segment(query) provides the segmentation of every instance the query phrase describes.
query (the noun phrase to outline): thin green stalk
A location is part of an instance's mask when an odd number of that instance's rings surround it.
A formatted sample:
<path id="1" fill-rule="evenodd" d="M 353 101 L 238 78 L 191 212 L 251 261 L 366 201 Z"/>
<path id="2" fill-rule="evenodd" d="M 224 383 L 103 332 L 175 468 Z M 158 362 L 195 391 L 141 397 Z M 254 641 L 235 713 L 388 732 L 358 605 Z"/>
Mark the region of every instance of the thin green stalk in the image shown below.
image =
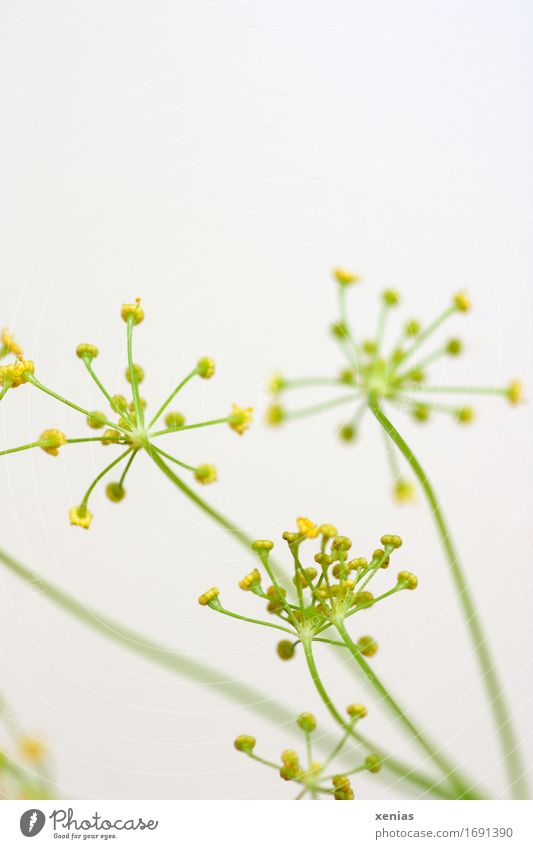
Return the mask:
<path id="1" fill-rule="evenodd" d="M 91 412 L 69 401 L 44 385 L 33 376 L 29 375 L 27 381 L 45 393 L 73 409 L 87 416 L 93 415 Z M 107 425 L 111 428 L 126 434 L 127 430 L 116 423 L 110 421 L 104 417 L 97 417 L 103 424 Z"/>
<path id="2" fill-rule="evenodd" d="M 241 615 L 228 610 L 221 606 L 214 608 L 215 610 L 236 619 L 250 623 L 261 625 L 279 630 L 289 634 L 293 637 L 295 637 L 294 631 L 288 628 L 278 625 L 275 623 L 256 619 Z"/>
<path id="3" fill-rule="evenodd" d="M 41 441 L 36 441 L 31 443 L 0 451 L 0 456 L 2 456 L 22 451 L 31 449 L 37 447 L 41 447 Z"/>
<path id="4" fill-rule="evenodd" d="M 453 304 L 442 313 L 424 330 L 417 336 L 415 341 L 411 347 L 407 349 L 402 359 L 402 364 L 417 350 L 418 350 L 425 341 L 434 332 L 450 317 L 457 312 L 457 307 Z"/>
<path id="5" fill-rule="evenodd" d="M 198 372 L 197 367 L 194 368 L 178 385 L 168 397 L 158 410 L 148 425 L 148 430 L 152 427 L 162 414 L 174 398 L 179 392 Z"/>
<path id="6" fill-rule="evenodd" d="M 163 457 L 181 467 L 193 472 L 194 472 L 196 468 L 181 461 L 154 445 L 151 447 L 159 454 Z"/>
<path id="7" fill-rule="evenodd" d="M 515 799 L 528 799 L 528 792 L 525 770 L 503 691 L 480 619 L 446 521 L 435 492 L 423 468 L 409 446 L 375 400 L 370 398 L 369 404 L 373 414 L 405 457 L 418 479 L 428 501 L 449 566 L 480 668 L 500 742 L 501 750 L 512 794 Z"/>
<path id="8" fill-rule="evenodd" d="M 402 762 L 384 753 L 379 746 L 375 746 L 372 742 L 360 734 L 346 722 L 333 703 L 324 686 L 316 666 L 310 641 L 302 641 L 305 657 L 310 674 L 316 689 L 327 710 L 335 721 L 343 730 L 360 743 L 371 753 L 377 754 L 382 762 L 383 767 L 396 775 L 437 797 L 449 799 L 455 797 L 440 786 L 439 779 L 435 780 Z"/>
<path id="9" fill-rule="evenodd" d="M 219 424 L 228 423 L 230 420 L 230 415 L 225 417 L 215 419 L 208 421 L 190 424 L 172 428 L 168 428 L 149 434 L 151 439 L 153 438 L 171 433 L 174 433 L 186 430 L 195 429 Z"/>
<path id="10" fill-rule="evenodd" d="M 352 392 L 349 396 L 342 396 L 331 401 L 314 405 L 294 411 L 286 411 L 284 414 L 284 419 L 293 419 L 300 418 L 320 413 L 338 406 L 349 403 L 358 397 L 357 394 Z"/>
<path id="11" fill-rule="evenodd" d="M 409 387 L 409 392 L 432 393 L 469 394 L 475 394 L 489 396 L 507 396 L 509 392 L 508 388 L 486 387 L 454 386 L 431 386 L 421 385 L 417 386 Z"/>
<path id="12" fill-rule="evenodd" d="M 127 409 L 120 409 L 96 374 L 92 366 L 92 358 L 84 356 L 82 360 L 89 374 L 107 400 L 111 407 L 118 416 L 123 418 L 131 424 L 132 422 Z"/>
<path id="13" fill-rule="evenodd" d="M 140 399 L 138 382 L 134 368 L 132 348 L 133 327 L 135 323 L 135 319 L 134 315 L 129 315 L 127 322 L 127 351 L 129 374 L 132 391 L 136 421 L 139 426 L 144 427 L 144 411 Z"/>
<path id="14" fill-rule="evenodd" d="M 336 622 L 336 627 L 340 635 L 351 655 L 363 672 L 366 681 L 375 689 L 381 700 L 390 710 L 399 722 L 419 746 L 449 780 L 450 784 L 458 794 L 460 798 L 470 797 L 471 782 L 460 779 L 456 770 L 447 758 L 441 753 L 440 749 L 421 732 L 410 719 L 375 673 L 367 662 L 357 646 L 352 640 L 343 622 Z"/>
<path id="15" fill-rule="evenodd" d="M 80 510 L 84 507 L 86 508 L 87 503 L 90 496 L 95 487 L 98 483 L 106 474 L 132 451 L 132 447 L 128 449 L 116 458 L 101 471 L 91 483 L 84 496 L 80 505 Z"/>
<path id="16" fill-rule="evenodd" d="M 122 487 L 125 479 L 137 454 L 139 449 L 135 449 L 132 453 L 128 461 L 120 478 L 119 482 L 119 486 Z"/>

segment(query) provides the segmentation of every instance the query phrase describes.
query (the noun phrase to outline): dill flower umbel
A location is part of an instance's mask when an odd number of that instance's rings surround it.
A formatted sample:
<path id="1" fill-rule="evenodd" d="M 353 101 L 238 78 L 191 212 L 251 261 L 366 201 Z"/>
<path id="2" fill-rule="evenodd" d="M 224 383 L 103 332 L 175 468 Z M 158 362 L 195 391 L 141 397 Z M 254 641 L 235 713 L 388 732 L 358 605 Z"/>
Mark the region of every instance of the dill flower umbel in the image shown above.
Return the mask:
<path id="1" fill-rule="evenodd" d="M 111 393 L 97 374 L 94 362 L 101 352 L 93 343 L 83 342 L 76 347 L 75 353 L 108 406 L 108 413 L 101 409 L 86 409 L 52 390 L 37 378 L 33 361 L 24 359 L 21 351 L 11 334 L 3 330 L 0 357 L 12 352 L 18 356 L 14 362 L 0 366 L 0 400 L 12 389 L 26 383 L 82 414 L 85 423 L 92 431 L 102 431 L 98 436 L 67 436 L 57 428 L 46 429 L 35 442 L 0 451 L 0 456 L 38 447 L 48 454 L 57 456 L 63 446 L 82 443 L 99 443 L 103 446 L 119 448 L 119 454 L 103 468 L 87 489 L 79 504 L 69 510 L 70 523 L 87 530 L 94 516 L 88 508 L 89 499 L 97 484 L 116 467 L 121 469 L 119 480 L 108 482 L 105 490 L 110 502 L 119 503 L 124 499 L 126 493 L 124 482 L 137 456 L 143 452 L 187 495 L 223 524 L 228 524 L 225 519 L 206 506 L 168 466 L 166 461 L 190 473 L 195 481 L 202 485 L 214 483 L 218 477 L 216 467 L 210 463 L 188 463 L 163 450 L 159 444 L 159 437 L 179 434 L 189 430 L 225 424 L 239 435 L 243 435 L 251 424 L 253 409 L 233 404 L 230 414 L 204 421 L 187 423 L 184 414 L 168 409 L 176 397 L 193 378 L 210 379 L 215 375 L 215 363 L 211 357 L 201 357 L 189 373 L 180 379 L 177 384 L 151 417 L 147 412 L 148 403 L 140 394 L 140 386 L 145 378 L 144 368 L 133 360 L 133 330 L 144 321 L 145 315 L 139 298 L 132 303 L 124 304 L 121 309 L 121 316 L 126 325 L 126 347 L 127 361 L 125 375 L 129 390 L 123 394 Z M 156 423 L 164 416 L 164 428 Z"/>
<path id="2" fill-rule="evenodd" d="M 296 800 L 305 799 L 331 798 L 337 800 L 351 800 L 355 799 L 350 777 L 363 772 L 378 773 L 381 767 L 381 758 L 376 754 L 359 755 L 355 766 L 345 769 L 342 774 L 332 771 L 330 764 L 343 755 L 343 751 L 350 737 L 354 732 L 357 721 L 367 713 L 365 708 L 365 713 L 351 716 L 346 724 L 347 732 L 322 761 L 315 760 L 313 753 L 313 733 L 317 728 L 317 721 L 314 715 L 306 712 L 299 715 L 295 723 L 303 734 L 305 746 L 305 758 L 292 749 L 286 749 L 281 752 L 279 762 L 268 760 L 256 753 L 256 738 L 249 735 L 239 735 L 234 742 L 234 748 L 245 755 L 251 760 L 273 769 L 284 781 L 294 783 L 299 789 Z"/>
<path id="3" fill-rule="evenodd" d="M 423 347 L 450 318 L 470 311 L 471 303 L 467 293 L 461 290 L 453 296 L 449 305 L 432 321 L 425 326 L 417 319 L 412 318 L 405 321 L 399 334 L 391 345 L 387 346 L 386 333 L 389 315 L 400 303 L 401 299 L 397 290 L 388 289 L 381 293 L 381 306 L 375 335 L 365 339 L 357 338 L 350 322 L 346 302 L 348 283 L 359 280 L 356 274 L 335 268 L 332 273 L 338 292 L 339 316 L 332 326 L 332 333 L 345 361 L 336 375 L 298 378 L 289 378 L 276 371 L 267 385 L 275 399 L 266 412 L 266 423 L 276 426 L 310 415 L 314 415 L 345 406 L 354 408 L 348 419 L 337 426 L 337 433 L 342 442 L 350 443 L 356 440 L 366 410 L 377 404 L 384 407 L 388 405 L 422 424 L 429 422 L 436 413 L 446 415 L 462 425 L 469 425 L 475 418 L 475 410 L 462 400 L 449 403 L 444 400 L 449 397 L 494 395 L 505 398 L 512 404 L 518 404 L 523 400 L 522 383 L 514 379 L 506 387 L 440 386 L 429 381 L 428 371 L 432 364 L 444 357 L 457 358 L 463 353 L 463 345 L 460 339 L 452 337 L 440 343 L 426 355 L 421 353 Z M 390 438 L 385 433 L 385 449 L 393 481 L 392 494 L 403 505 L 415 499 L 415 486 L 404 474 L 401 468 L 401 456 Z M 290 391 L 312 387 L 342 390 L 342 394 L 309 407 L 287 409 L 280 399 Z"/>

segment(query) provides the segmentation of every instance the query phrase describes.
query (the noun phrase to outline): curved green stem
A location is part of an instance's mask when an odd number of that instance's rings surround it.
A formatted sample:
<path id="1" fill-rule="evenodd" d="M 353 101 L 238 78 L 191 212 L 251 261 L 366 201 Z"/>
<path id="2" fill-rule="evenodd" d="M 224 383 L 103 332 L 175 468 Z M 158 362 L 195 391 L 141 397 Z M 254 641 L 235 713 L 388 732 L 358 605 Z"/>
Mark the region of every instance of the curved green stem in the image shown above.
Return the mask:
<path id="1" fill-rule="evenodd" d="M 40 390 L 57 400 L 75 410 L 87 416 L 93 415 L 91 412 L 69 401 L 43 384 L 33 376 L 29 375 L 27 381 Z M 100 417 L 92 416 L 102 422 L 102 425 L 106 425 L 113 429 L 121 432 L 127 435 L 128 431 L 126 429 L 116 423 L 110 421 L 104 417 Z"/>
<path id="2" fill-rule="evenodd" d="M 354 729 L 349 722 L 345 721 L 333 703 L 323 684 L 315 662 L 311 643 L 307 641 L 302 641 L 305 657 L 310 674 L 316 689 L 327 710 L 335 721 L 343 730 L 347 734 L 359 742 L 371 753 L 377 754 L 382 762 L 383 767 L 429 793 L 440 798 L 450 799 L 455 797 L 440 786 L 438 778 L 435 782 L 432 778 L 412 768 L 408 765 L 386 754 L 382 750 Z"/>
<path id="3" fill-rule="evenodd" d="M 447 524 L 435 492 L 424 470 L 409 446 L 375 400 L 370 399 L 369 405 L 375 417 L 405 457 L 418 479 L 428 501 L 449 566 L 480 668 L 500 742 L 502 754 L 508 776 L 509 783 L 513 797 L 517 799 L 528 799 L 528 793 L 525 770 L 503 691 L 480 619 Z"/>
<path id="4" fill-rule="evenodd" d="M 174 398 L 179 392 L 194 376 L 198 374 L 198 369 L 196 366 L 178 385 L 168 397 L 158 410 L 148 425 L 148 430 L 152 427 L 162 414 Z"/>
<path id="5" fill-rule="evenodd" d="M 343 623 L 336 623 L 337 630 L 347 648 L 354 659 L 363 672 L 366 680 L 375 690 L 384 704 L 388 707 L 414 740 L 449 780 L 450 784 L 455 790 L 460 798 L 472 798 L 471 791 L 471 782 L 460 779 L 456 769 L 432 742 L 419 730 L 392 696 L 366 661 L 356 644 L 352 641 L 351 637 Z"/>

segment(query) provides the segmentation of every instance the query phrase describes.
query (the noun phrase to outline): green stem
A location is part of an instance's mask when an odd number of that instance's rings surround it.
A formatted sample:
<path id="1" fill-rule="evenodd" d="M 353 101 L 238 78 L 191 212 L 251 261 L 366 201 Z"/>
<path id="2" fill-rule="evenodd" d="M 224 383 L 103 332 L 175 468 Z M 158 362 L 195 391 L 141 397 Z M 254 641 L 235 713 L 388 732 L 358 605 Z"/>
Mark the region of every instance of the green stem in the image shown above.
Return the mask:
<path id="1" fill-rule="evenodd" d="M 375 417 L 405 457 L 418 479 L 428 501 L 449 566 L 480 668 L 500 742 L 501 749 L 513 797 L 517 799 L 528 799 L 528 792 L 525 770 L 503 691 L 480 619 L 446 521 L 435 492 L 424 470 L 409 446 L 375 400 L 370 399 L 370 407 Z"/>
<path id="2" fill-rule="evenodd" d="M 197 367 L 194 368 L 178 385 L 161 406 L 156 413 L 148 425 L 148 430 L 152 427 L 162 414 L 174 398 L 179 392 L 198 372 Z"/>
<path id="3" fill-rule="evenodd" d="M 113 410 L 118 416 L 123 418 L 131 424 L 132 424 L 130 417 L 126 409 L 121 410 L 112 398 L 107 390 L 97 376 L 92 367 L 92 358 L 86 355 L 82 360 L 89 374 L 107 400 Z"/>
<path id="4" fill-rule="evenodd" d="M 431 794 L 441 798 L 455 798 L 448 791 L 441 788 L 438 780 L 435 781 L 428 776 L 413 769 L 408 765 L 384 753 L 379 746 L 374 745 L 346 722 L 333 703 L 322 682 L 314 658 L 311 643 L 307 641 L 302 641 L 307 665 L 316 689 L 321 699 L 331 716 L 344 731 L 360 743 L 370 752 L 378 755 L 384 768 Z"/>
<path id="5" fill-rule="evenodd" d="M 34 442 L 20 446 L 0 451 L 0 456 L 2 456 L 22 451 L 31 449 L 37 447 L 41 447 L 42 445 L 41 441 L 39 440 Z"/>
<path id="6" fill-rule="evenodd" d="M 250 623 L 261 625 L 279 630 L 289 634 L 293 637 L 297 636 L 293 630 L 267 621 L 255 619 L 238 614 L 228 610 L 221 606 L 220 607 L 212 608 L 218 611 L 233 618 Z"/>
<path id="7" fill-rule="evenodd" d="M 340 636 L 356 662 L 363 672 L 365 679 L 375 690 L 381 699 L 420 747 L 446 777 L 460 798 L 471 797 L 470 792 L 471 782 L 466 782 L 459 779 L 457 772 L 448 760 L 432 742 L 428 740 L 409 718 L 366 661 L 356 644 L 352 640 L 343 622 L 337 622 L 336 626 Z"/>
<path id="8" fill-rule="evenodd" d="M 231 417 L 228 416 L 203 422 L 190 424 L 172 428 L 167 428 L 148 435 L 152 438 L 172 433 L 214 425 L 225 423 L 229 422 Z"/>
<path id="9" fill-rule="evenodd" d="M 138 452 L 139 449 L 134 449 L 128 461 L 120 478 L 119 482 L 119 486 L 123 486 L 124 481 Z"/>
<path id="10" fill-rule="evenodd" d="M 294 411 L 286 411 L 283 418 L 290 420 L 303 417 L 317 413 L 320 413 L 338 406 L 349 403 L 358 397 L 357 394 L 352 392 L 350 395 L 340 397 L 331 401 L 314 405 Z"/>
<path id="11" fill-rule="evenodd" d="M 422 385 L 409 387 L 409 392 L 415 392 L 462 394 L 475 394 L 489 396 L 507 396 L 509 392 L 508 388 L 486 387 L 452 386 L 429 386 Z"/>
<path id="12" fill-rule="evenodd" d="M 402 359 L 402 365 L 415 351 L 419 349 L 429 336 L 434 332 L 450 317 L 457 312 L 457 307 L 453 305 L 442 313 L 424 330 L 417 336 L 416 340 L 410 348 L 405 353 Z"/>
<path id="13" fill-rule="evenodd" d="M 135 316 L 129 315 L 127 323 L 127 351 L 129 374 L 133 398 L 135 414 L 137 426 L 144 427 L 144 411 L 140 399 L 138 382 L 134 368 L 132 346 L 133 329 L 135 322 Z"/>
<path id="14" fill-rule="evenodd" d="M 44 385 L 34 377 L 28 374 L 27 381 L 45 393 L 64 404 L 86 416 L 94 415 L 91 412 L 69 401 Z M 110 421 L 103 417 L 99 417 L 92 416 L 113 429 L 121 432 L 127 434 L 127 430 L 116 423 Z"/>
<path id="15" fill-rule="evenodd" d="M 116 458 L 101 471 L 92 482 L 85 494 L 80 505 L 80 509 L 86 507 L 89 498 L 95 487 L 102 478 L 134 449 L 129 448 Z"/>
<path id="16" fill-rule="evenodd" d="M 196 468 L 181 461 L 159 448 L 152 444 L 152 448 L 159 454 L 163 457 L 181 467 L 189 471 L 194 472 Z"/>

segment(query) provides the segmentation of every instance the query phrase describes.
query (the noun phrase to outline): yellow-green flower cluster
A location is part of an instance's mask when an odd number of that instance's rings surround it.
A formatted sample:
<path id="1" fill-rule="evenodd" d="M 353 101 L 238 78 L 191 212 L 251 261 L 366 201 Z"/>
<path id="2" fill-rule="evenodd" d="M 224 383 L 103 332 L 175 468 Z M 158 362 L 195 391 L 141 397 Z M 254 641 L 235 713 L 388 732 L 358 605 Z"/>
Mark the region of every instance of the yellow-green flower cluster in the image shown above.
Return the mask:
<path id="1" fill-rule="evenodd" d="M 313 754 L 312 736 L 317 727 L 317 720 L 312 713 L 302 713 L 296 720 L 297 727 L 302 731 L 305 738 L 305 756 L 301 756 L 294 749 L 286 749 L 281 752 L 279 762 L 268 760 L 256 753 L 256 738 L 250 735 L 239 735 L 234 742 L 235 749 L 247 755 L 250 759 L 275 770 L 284 781 L 291 782 L 300 787 L 296 799 L 312 798 L 332 798 L 336 800 L 353 800 L 355 797 L 350 778 L 355 774 L 365 772 L 378 773 L 381 767 L 380 757 L 376 754 L 368 754 L 354 766 L 344 769 L 342 773 L 332 772 L 331 763 L 342 756 L 344 747 L 357 722 L 366 715 L 366 709 L 359 704 L 359 712 L 353 713 L 350 705 L 347 711 L 349 719 L 346 724 L 347 732 L 341 740 L 322 761 L 315 760 Z"/>
<path id="2" fill-rule="evenodd" d="M 390 315 L 400 303 L 400 295 L 394 288 L 383 291 L 376 333 L 368 338 L 359 338 L 352 327 L 347 310 L 346 295 L 349 285 L 362 279 L 347 269 L 334 268 L 332 274 L 337 287 L 339 316 L 330 329 L 346 361 L 337 374 L 330 376 L 289 378 L 276 371 L 268 382 L 269 391 L 276 397 L 266 412 L 266 422 L 273 426 L 340 407 L 353 407 L 348 419 L 338 425 L 337 434 L 342 441 L 350 443 L 356 439 L 366 410 L 375 402 L 383 406 L 389 404 L 421 424 L 430 421 L 434 414 L 443 413 L 463 425 L 471 423 L 476 416 L 473 407 L 463 402 L 446 403 L 446 397 L 494 395 L 506 398 L 513 406 L 524 401 L 521 381 L 513 380 L 505 387 L 489 387 L 464 385 L 450 386 L 432 384 L 429 379 L 429 368 L 442 357 L 458 358 L 464 349 L 460 339 L 453 337 L 441 341 L 427 354 L 422 353 L 423 347 L 451 317 L 470 312 L 471 303 L 467 293 L 461 290 L 453 296 L 449 305 L 432 321 L 425 326 L 417 319 L 411 318 L 404 322 L 392 344 L 387 346 L 386 334 Z M 286 408 L 280 397 L 285 391 L 320 387 L 342 390 L 342 395 L 299 409 Z M 402 474 L 397 449 L 387 437 L 386 451 L 393 479 L 392 494 L 399 503 L 407 503 L 415 498 L 415 486 Z"/>
<path id="3" fill-rule="evenodd" d="M 239 435 L 244 434 L 252 422 L 253 408 L 233 404 L 229 412 L 222 416 L 208 420 L 188 423 L 183 413 L 169 408 L 178 394 L 193 378 L 210 379 L 215 375 L 215 363 L 211 357 L 201 357 L 191 371 L 181 379 L 151 417 L 147 413 L 148 403 L 140 394 L 140 386 L 145 380 L 145 369 L 133 360 L 133 330 L 144 321 L 145 315 L 139 299 L 121 306 L 121 316 L 126 325 L 126 340 L 127 362 L 125 373 L 128 389 L 124 394 L 110 393 L 95 370 L 95 362 L 100 353 L 97 346 L 88 342 L 79 343 L 75 352 L 109 408 L 86 409 L 45 386 L 35 375 L 34 361 L 24 359 L 21 348 L 7 329 L 1 332 L 0 358 L 11 353 L 17 357 L 13 362 L 0 366 L 0 400 L 12 389 L 27 383 L 83 415 L 86 425 L 93 431 L 101 431 L 100 435 L 73 437 L 56 428 L 47 428 L 36 441 L 22 446 L 0 450 L 0 456 L 39 446 L 47 455 L 58 456 L 60 447 L 76 443 L 99 443 L 103 446 L 114 446 L 120 449 L 119 455 L 103 469 L 89 486 L 80 502 L 68 511 L 71 524 L 87 530 L 94 516 L 88 508 L 89 499 L 96 485 L 116 467 L 121 467 L 120 478 L 107 484 L 105 491 L 111 502 L 122 502 L 126 494 L 124 481 L 137 455 L 143 451 L 188 495 L 189 489 L 168 466 L 169 462 L 190 473 L 200 485 L 209 485 L 217 480 L 217 468 L 211 463 L 190 464 L 162 450 L 159 445 L 159 437 L 195 429 L 224 424 Z M 156 425 L 163 416 L 165 427 Z"/>
<path id="4" fill-rule="evenodd" d="M 416 589 L 418 578 L 411 572 L 404 569 L 398 572 L 395 581 L 377 595 L 370 591 L 370 584 L 389 567 L 392 554 L 403 544 L 401 538 L 393 533 L 381 536 L 381 546 L 375 549 L 369 557 L 352 556 L 352 541 L 330 524 L 319 525 L 304 516 L 296 520 L 296 530 L 284 532 L 283 538 L 287 543 L 293 560 L 291 585 L 276 573 L 270 562 L 269 555 L 275 544 L 271 540 L 261 539 L 254 542 L 252 546 L 260 561 L 260 566 L 253 569 L 240 580 L 238 587 L 266 601 L 266 611 L 274 616 L 274 621 L 253 619 L 226 609 L 220 599 L 219 589 L 211 589 L 200 596 L 199 603 L 236 618 L 280 630 L 287 635 L 277 645 L 278 656 L 284 660 L 292 659 L 298 644 L 318 639 L 322 642 L 334 642 L 331 638 L 331 629 L 343 628 L 345 621 L 360 611 L 365 610 L 401 591 Z M 364 657 L 373 657 L 379 648 L 373 636 L 361 635 L 355 644 L 357 652 Z M 306 543 L 315 540 L 317 549 L 309 566 Z"/>

